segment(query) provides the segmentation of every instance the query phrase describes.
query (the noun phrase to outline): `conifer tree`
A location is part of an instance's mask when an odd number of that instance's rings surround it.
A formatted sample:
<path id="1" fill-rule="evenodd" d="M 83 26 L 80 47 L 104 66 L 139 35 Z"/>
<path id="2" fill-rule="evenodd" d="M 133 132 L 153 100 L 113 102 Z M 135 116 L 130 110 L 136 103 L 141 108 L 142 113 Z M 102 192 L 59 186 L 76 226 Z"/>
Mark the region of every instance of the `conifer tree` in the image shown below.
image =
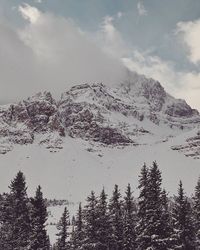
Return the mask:
<path id="1" fill-rule="evenodd" d="M 139 200 L 139 210 L 138 214 L 139 218 L 139 224 L 138 228 L 139 233 L 137 239 L 138 246 L 138 250 L 152 249 L 161 250 L 170 249 L 169 243 L 170 241 L 170 232 L 168 232 L 170 224 L 165 224 L 170 222 L 168 220 L 167 208 L 167 204 L 165 204 L 167 201 L 166 196 L 163 192 L 161 188 L 162 180 L 161 174 L 159 170 L 156 162 L 153 162 L 153 166 L 148 170 L 144 164 L 141 172 L 141 176 L 139 182 L 140 193 Z"/>
<path id="2" fill-rule="evenodd" d="M 123 249 L 123 223 L 122 210 L 122 206 L 121 195 L 118 188 L 118 185 L 115 185 L 114 191 L 109 203 L 109 213 L 111 229 L 110 234 L 109 249 L 112 250 L 119 250 Z"/>
<path id="3" fill-rule="evenodd" d="M 196 234 L 196 245 L 199 246 L 200 246 L 200 179 L 199 177 L 197 184 L 195 188 L 194 203 L 193 209 L 194 211 L 195 230 Z"/>
<path id="4" fill-rule="evenodd" d="M 174 232 L 173 239 L 174 237 L 175 241 L 173 248 L 174 250 L 178 249 L 185 250 L 191 250 L 195 249 L 195 240 L 194 229 L 192 223 L 191 214 L 191 206 L 186 197 L 184 193 L 182 182 L 180 182 L 178 191 L 178 195 L 175 199 L 175 202 L 172 215 Z"/>
<path id="5" fill-rule="evenodd" d="M 162 192 L 161 185 L 162 181 L 161 174 L 159 170 L 156 162 L 153 162 L 153 166 L 150 169 L 149 173 L 148 190 L 148 201 L 146 213 L 147 224 L 144 232 L 146 236 L 147 238 L 148 236 L 148 247 L 150 247 L 153 249 L 163 249 L 161 250 L 167 249 L 164 240 L 163 242 L 162 229 L 163 224 L 162 221 Z"/>
<path id="6" fill-rule="evenodd" d="M 92 191 L 90 195 L 87 198 L 87 203 L 84 209 L 84 232 L 84 240 L 82 245 L 83 249 L 90 250 L 90 249 L 94 250 L 98 249 L 98 245 L 97 228 L 97 218 L 98 220 L 97 211 L 97 199 L 94 192 Z"/>
<path id="7" fill-rule="evenodd" d="M 12 240 L 11 242 L 12 235 L 12 225 L 11 221 L 13 217 L 12 214 L 12 209 L 10 208 L 10 204 L 9 199 L 11 197 L 4 193 L 2 196 L 3 197 L 1 201 L 0 212 L 0 249 L 11 250 L 12 248 Z"/>
<path id="8" fill-rule="evenodd" d="M 172 234 L 173 234 L 172 224 L 170 211 L 169 207 L 169 203 L 167 195 L 166 190 L 163 190 L 162 193 L 161 197 L 162 207 L 161 225 L 160 233 L 163 244 L 163 249 L 171 249 L 171 247 L 173 244 Z"/>
<path id="9" fill-rule="evenodd" d="M 31 199 L 31 213 L 30 211 L 31 219 L 31 226 L 30 245 L 30 249 L 33 250 L 37 249 L 40 250 L 49 250 L 50 246 L 49 245 L 49 241 L 45 227 L 45 222 L 46 224 L 48 213 L 47 215 L 47 210 L 45 202 L 40 186 L 38 186 L 35 197 Z"/>
<path id="10" fill-rule="evenodd" d="M 134 203 L 132 194 L 130 184 L 128 184 L 126 192 L 126 196 L 124 198 L 124 233 L 123 237 L 124 237 L 123 243 L 124 241 L 123 248 L 125 250 L 132 250 L 136 249 L 136 237 L 135 226 L 136 220 L 135 209 L 135 205 Z"/>
<path id="11" fill-rule="evenodd" d="M 79 206 L 77 214 L 73 224 L 71 240 L 71 248 L 74 249 L 79 250 L 77 249 L 82 249 L 83 240 L 84 238 L 83 215 L 81 203 L 79 203 Z"/>
<path id="12" fill-rule="evenodd" d="M 97 226 L 98 244 L 98 249 L 105 250 L 109 249 L 108 248 L 110 228 L 109 221 L 109 217 L 107 203 L 107 196 L 104 189 L 103 189 L 98 200 L 97 209 L 97 214 L 98 218 L 97 219 Z"/>
<path id="13" fill-rule="evenodd" d="M 56 245 L 57 249 L 58 250 L 65 250 L 69 249 L 69 244 L 68 239 L 69 233 L 68 235 L 69 218 L 69 213 L 66 207 L 65 206 L 64 211 L 59 222 L 58 223 L 57 228 L 59 232 L 57 234 L 58 237 Z"/>
<path id="14" fill-rule="evenodd" d="M 20 170 L 14 179 L 11 183 L 9 187 L 10 193 L 5 195 L 5 198 L 2 210 L 3 221 L 2 222 L 3 224 L 1 229 L 3 234 L 3 240 L 2 244 L 4 245 L 2 249 L 9 250 L 19 250 L 17 249 L 23 250 L 27 249 L 29 244 L 30 222 L 28 204 L 28 200 L 26 191 L 27 189 L 24 175 Z"/>
<path id="15" fill-rule="evenodd" d="M 148 186 L 149 178 L 149 170 L 146 165 L 147 164 L 144 164 L 141 170 L 141 172 L 139 178 L 139 185 L 138 187 L 140 191 L 138 199 L 138 223 L 136 227 L 137 235 L 137 249 L 140 250 L 146 249 L 148 246 L 148 241 L 149 241 L 145 234 L 145 230 L 147 226 L 147 209 L 149 196 L 148 194 L 149 190 Z"/>

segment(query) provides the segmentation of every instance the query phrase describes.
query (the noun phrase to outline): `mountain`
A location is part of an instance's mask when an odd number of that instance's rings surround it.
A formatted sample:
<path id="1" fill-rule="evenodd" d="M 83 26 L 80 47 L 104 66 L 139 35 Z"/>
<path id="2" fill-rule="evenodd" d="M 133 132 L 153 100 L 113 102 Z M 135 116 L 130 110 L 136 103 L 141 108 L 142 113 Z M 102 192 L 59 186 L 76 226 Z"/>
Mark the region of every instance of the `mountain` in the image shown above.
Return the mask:
<path id="1" fill-rule="evenodd" d="M 84 84 L 72 87 L 70 90 L 62 94 L 59 101 L 54 100 L 50 92 L 39 93 L 21 102 L 0 107 L 0 133 L 1 137 L 0 146 L 0 153 L 4 154 L 13 149 L 16 144 L 31 144 L 36 141 L 50 149 L 61 149 L 63 138 L 66 134 L 73 138 L 80 138 L 104 145 L 136 145 L 142 143 L 147 136 L 156 141 L 161 136 L 168 137 L 172 135 L 181 133 L 196 128 L 200 123 L 200 116 L 197 110 L 192 109 L 184 100 L 176 99 L 166 93 L 164 89 L 159 82 L 134 73 L 132 73 L 131 78 L 114 87 L 109 87 L 102 84 Z"/>
<path id="2" fill-rule="evenodd" d="M 49 92 L 39 93 L 21 102 L 0 106 L 0 151 L 1 173 L 4 177 L 0 184 L 0 188 L 5 191 L 9 180 L 13 178 L 13 174 L 20 169 L 25 173 L 30 184 L 30 193 L 39 183 L 44 189 L 44 193 L 49 198 L 62 198 L 75 201 L 79 201 L 93 189 L 98 192 L 104 186 L 110 191 L 116 182 L 124 188 L 129 181 L 137 188 L 137 177 L 144 162 L 150 164 L 156 159 L 163 173 L 164 183 L 168 191 L 175 193 L 178 181 L 182 179 L 188 192 L 192 192 L 200 171 L 199 167 L 200 149 L 200 115 L 198 111 L 190 107 L 184 100 L 176 99 L 167 93 L 159 82 L 131 72 L 122 83 L 114 86 L 109 86 L 99 83 L 76 85 L 62 94 L 60 100 L 55 100 Z"/>

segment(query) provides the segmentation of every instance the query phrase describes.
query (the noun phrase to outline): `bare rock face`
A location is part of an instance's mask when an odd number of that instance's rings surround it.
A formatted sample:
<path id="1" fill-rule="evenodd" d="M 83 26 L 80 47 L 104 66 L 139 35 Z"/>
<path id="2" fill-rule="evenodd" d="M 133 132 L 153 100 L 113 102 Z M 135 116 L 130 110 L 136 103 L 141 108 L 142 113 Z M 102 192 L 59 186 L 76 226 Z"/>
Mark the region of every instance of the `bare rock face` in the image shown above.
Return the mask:
<path id="1" fill-rule="evenodd" d="M 179 100 L 181 99 L 177 100 L 175 100 L 177 101 L 169 105 L 167 105 L 167 107 L 165 111 L 165 115 L 166 114 L 173 117 L 184 117 L 188 118 L 199 114 L 197 110 L 193 109 L 183 100 Z"/>
<path id="2" fill-rule="evenodd" d="M 24 145 L 33 143 L 36 135 L 40 133 L 58 132 L 61 137 L 65 135 L 64 129 L 60 121 L 59 116 L 57 113 L 57 108 L 56 103 L 49 92 L 45 92 L 43 93 L 39 93 L 32 97 L 24 101 L 17 104 L 13 104 L 5 106 L 0 109 L 0 133 L 2 144 L 2 153 L 6 153 L 6 152 L 11 150 L 14 144 Z"/>
<path id="3" fill-rule="evenodd" d="M 108 146 L 126 145 L 131 144 L 137 145 L 142 137 L 157 133 L 157 128 L 164 127 L 166 132 L 166 137 L 170 135 L 173 130 L 183 131 L 195 129 L 200 123 L 200 116 L 197 110 L 192 109 L 184 100 L 176 99 L 166 93 L 164 89 L 158 81 L 133 73 L 130 77 L 120 84 L 115 86 L 109 87 L 101 83 L 87 84 L 78 85 L 73 87 L 66 92 L 62 94 L 60 100 L 56 101 L 49 92 L 39 93 L 21 102 L 4 106 L 0 106 L 0 153 L 5 153 L 11 150 L 15 144 L 26 145 L 36 142 L 54 152 L 62 148 L 63 140 L 66 135 L 101 144 Z M 198 136 L 187 143 L 194 148 L 198 140 Z M 151 131 L 151 127 L 155 127 L 154 132 Z"/>
<path id="4" fill-rule="evenodd" d="M 104 106 L 105 104 L 102 99 L 103 93 L 96 88 L 98 85 L 94 85 L 94 89 L 89 85 L 84 85 L 82 86 L 74 87 L 68 92 L 62 95 L 61 100 L 59 103 L 59 112 L 63 123 L 68 133 L 71 137 L 78 137 L 86 140 L 90 140 L 108 145 L 119 145 L 123 144 L 132 143 L 132 140 L 127 137 L 128 136 L 123 135 L 121 131 L 116 128 L 112 128 L 108 123 L 106 126 L 106 120 L 101 113 L 109 113 Z M 81 102 L 75 102 L 80 96 L 76 90 L 80 90 L 82 95 L 87 94 L 91 97 L 93 101 L 97 101 L 97 104 L 93 103 L 88 103 L 84 100 L 81 100 Z M 104 86 L 100 83 L 100 89 Z M 91 93 L 87 93 L 89 88 Z M 98 100 L 99 97 L 102 100 Z"/>
<path id="5" fill-rule="evenodd" d="M 173 151 L 174 150 L 176 150 L 185 154 L 185 156 L 190 157 L 192 157 L 196 159 L 200 159 L 200 131 L 198 132 L 197 132 L 195 136 L 190 137 L 185 140 L 185 143 L 181 144 L 182 145 L 178 145 L 172 146 Z"/>

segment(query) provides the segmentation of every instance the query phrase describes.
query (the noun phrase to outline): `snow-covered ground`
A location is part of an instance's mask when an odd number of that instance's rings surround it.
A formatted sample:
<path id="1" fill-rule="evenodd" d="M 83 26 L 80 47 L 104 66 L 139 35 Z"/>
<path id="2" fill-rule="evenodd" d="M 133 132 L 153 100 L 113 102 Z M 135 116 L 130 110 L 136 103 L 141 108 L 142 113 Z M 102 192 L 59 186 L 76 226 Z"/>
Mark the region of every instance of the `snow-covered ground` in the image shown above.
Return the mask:
<path id="1" fill-rule="evenodd" d="M 0 173 L 2 177 L 0 184 L 0 188 L 1 192 L 7 191 L 10 180 L 14 177 L 18 170 L 23 171 L 26 176 L 28 187 L 28 192 L 32 195 L 39 184 L 42 186 L 45 197 L 50 198 L 66 199 L 73 202 L 83 201 L 92 189 L 98 193 L 104 186 L 109 194 L 115 183 L 119 184 L 122 190 L 126 187 L 127 183 L 131 183 L 136 195 L 137 193 L 138 177 L 142 165 L 145 161 L 149 165 L 155 160 L 157 161 L 163 174 L 163 186 L 172 194 L 176 193 L 178 183 L 181 178 L 187 193 L 192 193 L 198 177 L 200 174 L 200 160 L 195 160 L 176 151 L 171 150 L 170 146 L 176 144 L 183 139 L 179 136 L 177 140 L 171 137 L 167 142 L 159 142 L 146 145 L 132 146 L 128 146 L 121 148 L 115 148 L 92 145 L 80 139 L 74 139 L 67 136 L 64 140 L 63 148 L 54 154 L 45 148 L 36 144 L 21 146 L 17 146 L 10 152 L 4 155 L 0 155 Z"/>
<path id="2" fill-rule="evenodd" d="M 70 214 L 70 221 L 72 217 L 72 216 L 76 214 L 78 209 L 78 203 L 69 203 L 67 206 L 65 204 L 53 206 L 49 206 L 48 209 L 48 219 L 46 228 L 48 232 L 48 236 L 49 234 L 51 244 L 55 243 L 57 238 L 56 234 L 58 233 L 56 225 L 61 217 L 64 211 L 64 209 L 66 206 L 68 210 Z M 70 230 L 72 228 L 69 228 L 69 232 Z"/>

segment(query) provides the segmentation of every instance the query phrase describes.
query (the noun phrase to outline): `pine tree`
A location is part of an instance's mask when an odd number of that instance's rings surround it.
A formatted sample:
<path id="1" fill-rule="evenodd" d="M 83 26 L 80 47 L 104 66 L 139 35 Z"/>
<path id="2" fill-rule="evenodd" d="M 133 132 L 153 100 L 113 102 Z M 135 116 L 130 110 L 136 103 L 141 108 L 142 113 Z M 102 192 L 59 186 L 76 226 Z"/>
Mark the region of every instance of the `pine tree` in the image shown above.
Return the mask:
<path id="1" fill-rule="evenodd" d="M 98 249 L 102 250 L 106 250 L 108 249 L 109 235 L 110 228 L 109 221 L 109 217 L 107 203 L 107 196 L 104 189 L 103 189 L 98 200 L 97 209 L 97 217 L 98 215 L 97 222 L 97 226 L 98 244 Z"/>
<path id="2" fill-rule="evenodd" d="M 68 234 L 69 218 L 69 213 L 66 207 L 65 206 L 64 211 L 59 222 L 58 223 L 57 228 L 59 232 L 57 234 L 58 237 L 56 245 L 57 249 L 58 250 L 64 250 L 69 249 Z"/>
<path id="3" fill-rule="evenodd" d="M 136 220 L 135 209 L 135 205 L 134 203 L 130 185 L 129 183 L 126 191 L 126 195 L 124 198 L 124 237 L 123 235 L 124 239 L 123 249 L 126 250 L 132 250 L 136 249 L 136 239 L 135 224 Z"/>
<path id="4" fill-rule="evenodd" d="M 148 195 L 148 201 L 146 213 L 147 224 L 144 232 L 149 239 L 148 247 L 150 247 L 153 249 L 157 249 L 162 250 L 167 249 L 167 247 L 164 242 L 162 237 L 162 225 L 163 227 L 162 218 L 162 191 L 161 187 L 162 181 L 161 174 L 159 170 L 156 162 L 153 162 L 153 166 L 150 169 L 149 173 L 148 190 L 149 188 Z"/>
<path id="5" fill-rule="evenodd" d="M 195 245 L 194 241 L 195 241 L 194 233 L 194 229 L 192 223 L 191 214 L 191 206 L 186 197 L 183 189 L 182 182 L 180 182 L 178 191 L 178 195 L 175 199 L 175 203 L 174 205 L 172 217 L 173 221 L 174 233 L 173 237 L 175 240 L 174 246 L 173 248 L 174 250 L 178 249 L 185 250 L 191 250 L 195 249 Z"/>
<path id="6" fill-rule="evenodd" d="M 87 203 L 84 209 L 84 225 L 85 223 L 84 230 L 84 236 L 85 234 L 84 240 L 82 245 L 83 249 L 90 250 L 94 250 L 98 249 L 98 245 L 97 228 L 97 218 L 98 220 L 97 211 L 97 199 L 94 192 L 92 191 L 90 195 L 90 196 L 87 197 Z"/>
<path id="7" fill-rule="evenodd" d="M 144 233 L 147 226 L 147 209 L 149 196 L 148 194 L 149 190 L 148 186 L 149 178 L 149 170 L 146 165 L 147 164 L 144 164 L 141 170 L 141 172 L 139 178 L 139 184 L 138 189 L 139 187 L 140 191 L 138 199 L 138 215 L 137 213 L 138 219 L 138 223 L 136 227 L 137 235 L 137 249 L 139 250 L 143 250 L 147 249 L 149 240 L 145 233 Z"/>
<path id="8" fill-rule="evenodd" d="M 29 244 L 30 222 L 28 204 L 28 200 L 26 191 L 27 189 L 24 175 L 20 170 L 14 179 L 11 183 L 9 187 L 10 189 L 10 193 L 5 195 L 2 210 L 2 217 L 3 217 L 1 230 L 3 234 L 2 236 L 3 240 L 3 245 L 2 249 L 9 250 L 19 250 L 17 249 L 23 250 L 27 249 Z"/>
<path id="9" fill-rule="evenodd" d="M 110 236 L 109 247 L 110 250 L 119 250 L 123 249 L 123 226 L 122 207 L 122 203 L 120 199 L 121 197 L 121 195 L 118 188 L 118 185 L 115 185 L 115 186 L 112 197 L 111 197 L 109 205 L 109 214 L 110 220 L 109 222 L 111 226 Z"/>
<path id="10" fill-rule="evenodd" d="M 171 249 L 172 244 L 173 246 L 173 241 L 172 237 L 173 231 L 171 217 L 169 206 L 169 203 L 166 191 L 164 190 L 163 189 L 161 196 L 162 208 L 161 225 L 160 233 L 163 244 L 163 249 Z"/>
<path id="11" fill-rule="evenodd" d="M 76 250 L 81 249 L 82 249 L 82 247 L 84 236 L 83 219 L 83 215 L 81 203 L 79 203 L 79 206 L 77 214 L 75 220 L 73 224 L 72 234 L 71 241 L 71 248 Z"/>
<path id="12" fill-rule="evenodd" d="M 200 179 L 199 177 L 197 184 L 195 188 L 194 203 L 193 209 L 194 213 L 195 226 L 196 238 L 196 245 L 199 246 L 200 246 Z"/>
<path id="13" fill-rule="evenodd" d="M 30 215 L 31 213 L 31 228 L 30 245 L 30 249 L 35 250 L 35 249 L 42 250 L 49 250 L 49 242 L 47 234 L 45 227 L 45 224 L 47 220 L 47 215 L 48 217 L 45 201 L 43 198 L 43 196 L 40 185 L 38 186 L 35 197 L 31 199 L 31 210 Z"/>
<path id="14" fill-rule="evenodd" d="M 161 250 L 170 249 L 170 232 L 168 232 L 170 226 L 170 222 L 168 220 L 167 201 L 166 194 L 162 191 L 161 186 L 162 182 L 162 178 L 156 162 L 153 162 L 153 166 L 148 170 L 144 164 L 141 172 L 141 176 L 139 182 L 140 193 L 139 200 L 139 209 L 138 214 L 139 220 L 138 231 L 139 233 L 137 239 L 138 246 L 138 250 L 153 249 L 157 250 Z"/>
<path id="15" fill-rule="evenodd" d="M 12 217 L 13 219 L 12 212 L 11 203 L 9 202 L 9 198 L 8 194 L 3 194 L 2 197 L 0 209 L 0 245 L 0 249 L 11 250 L 12 248 L 12 243 L 10 240 L 12 237 Z"/>

